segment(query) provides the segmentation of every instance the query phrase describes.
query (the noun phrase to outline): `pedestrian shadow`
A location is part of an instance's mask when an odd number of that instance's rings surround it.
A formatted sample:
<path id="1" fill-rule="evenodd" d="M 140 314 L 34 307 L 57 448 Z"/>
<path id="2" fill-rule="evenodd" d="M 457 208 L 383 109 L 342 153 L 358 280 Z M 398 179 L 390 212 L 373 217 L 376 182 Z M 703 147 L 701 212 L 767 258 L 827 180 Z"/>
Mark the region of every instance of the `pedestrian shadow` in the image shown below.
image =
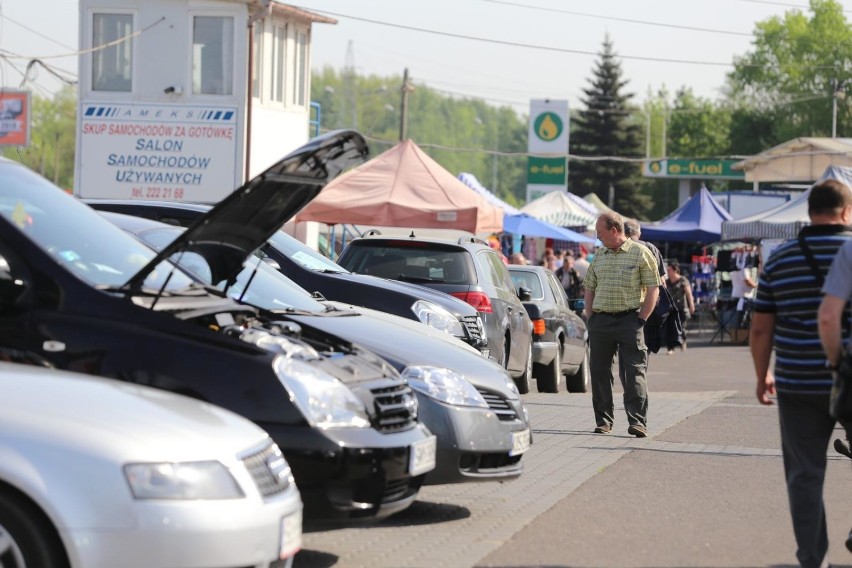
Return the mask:
<path id="1" fill-rule="evenodd" d="M 293 563 L 293 568 L 329 568 L 335 565 L 339 561 L 339 557 L 333 554 L 315 550 L 302 549 L 295 555 Z"/>

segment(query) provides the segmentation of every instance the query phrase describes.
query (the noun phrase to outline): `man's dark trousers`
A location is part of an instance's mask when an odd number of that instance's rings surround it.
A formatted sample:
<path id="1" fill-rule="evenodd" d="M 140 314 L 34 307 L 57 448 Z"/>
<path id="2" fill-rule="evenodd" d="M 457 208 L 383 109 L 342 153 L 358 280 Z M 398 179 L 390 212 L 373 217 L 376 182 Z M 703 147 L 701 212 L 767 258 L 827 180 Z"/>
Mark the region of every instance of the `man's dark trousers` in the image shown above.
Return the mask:
<path id="1" fill-rule="evenodd" d="M 614 315 L 598 312 L 592 314 L 588 323 L 590 347 L 590 366 L 594 412 L 597 426 L 612 425 L 614 421 L 614 407 L 612 387 L 614 383 L 613 362 L 617 352 L 621 360 L 620 366 L 624 367 L 624 375 L 621 379 L 624 392 L 624 405 L 629 425 L 647 426 L 648 399 L 645 376 L 648 356 L 644 338 L 643 328 L 638 321 L 638 312 L 632 312 Z"/>

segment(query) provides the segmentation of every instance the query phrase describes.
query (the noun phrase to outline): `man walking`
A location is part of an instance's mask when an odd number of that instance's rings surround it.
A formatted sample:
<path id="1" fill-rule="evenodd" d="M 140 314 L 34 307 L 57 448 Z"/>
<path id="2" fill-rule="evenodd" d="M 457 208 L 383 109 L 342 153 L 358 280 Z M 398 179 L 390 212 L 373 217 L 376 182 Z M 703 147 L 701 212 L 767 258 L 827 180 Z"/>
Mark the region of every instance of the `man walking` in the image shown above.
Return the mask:
<path id="1" fill-rule="evenodd" d="M 851 348 L 847 343 L 849 338 L 850 318 L 849 302 L 852 298 L 852 240 L 848 240 L 840 249 L 832 264 L 823 288 L 824 296 L 818 312 L 818 328 L 821 341 L 829 367 L 836 369 L 847 351 Z M 835 450 L 852 459 L 849 442 L 852 438 L 852 423 L 843 423 L 847 440 L 835 439 L 834 444 Z M 846 543 L 847 549 L 852 553 L 852 530 L 850 530 Z"/>
<path id="2" fill-rule="evenodd" d="M 832 376 L 819 340 L 817 321 L 823 280 L 832 260 L 843 243 L 852 238 L 852 228 L 847 226 L 852 219 L 852 190 L 840 181 L 828 180 L 813 186 L 808 197 L 808 213 L 812 224 L 800 230 L 798 237 L 779 246 L 769 258 L 759 279 L 750 332 L 750 346 L 757 379 L 756 394 L 760 404 L 773 405 L 769 395 L 777 393 L 783 458 L 789 503 L 797 545 L 797 557 L 802 567 L 820 567 L 827 564 L 828 537 L 823 499 L 823 490 L 828 448 L 835 424 L 828 410 Z M 774 341 L 776 356 L 774 374 L 768 369 Z"/>
<path id="3" fill-rule="evenodd" d="M 613 211 L 601 214 L 596 223 L 597 236 L 604 245 L 596 254 L 583 281 L 590 347 L 590 368 L 596 433 L 610 433 L 615 419 L 612 386 L 614 382 L 613 363 L 617 352 L 625 372 L 620 376 L 624 392 L 624 404 L 629 425 L 628 433 L 637 437 L 645 437 L 647 433 L 648 398 L 645 377 L 648 355 L 644 340 L 643 327 L 654 308 L 659 291 L 660 280 L 655 260 L 649 249 L 625 237 L 623 218 Z"/>

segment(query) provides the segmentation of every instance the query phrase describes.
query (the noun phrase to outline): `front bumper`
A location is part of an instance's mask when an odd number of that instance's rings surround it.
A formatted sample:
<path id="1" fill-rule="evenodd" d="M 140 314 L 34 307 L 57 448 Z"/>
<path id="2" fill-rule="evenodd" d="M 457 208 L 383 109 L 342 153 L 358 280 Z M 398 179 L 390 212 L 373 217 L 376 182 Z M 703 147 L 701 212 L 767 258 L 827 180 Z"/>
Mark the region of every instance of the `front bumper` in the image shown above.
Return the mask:
<path id="1" fill-rule="evenodd" d="M 358 519 L 381 519 L 406 508 L 414 501 L 426 474 L 412 476 L 409 472 L 409 463 L 412 446 L 432 436 L 423 424 L 418 423 L 412 428 L 401 432 L 383 433 L 371 428 L 355 428 L 322 430 L 306 426 L 294 427 L 271 424 L 260 424 L 280 447 L 291 468 L 305 505 L 305 520 Z"/>
<path id="2" fill-rule="evenodd" d="M 532 354 L 533 362 L 546 365 L 552 362 L 559 347 L 559 343 L 553 341 L 533 340 L 533 350 Z"/>
<path id="3" fill-rule="evenodd" d="M 260 497 L 217 501 L 133 501 L 127 508 L 126 525 L 91 528 L 68 526 L 59 528 L 72 568 L 220 568 L 224 566 L 237 566 L 249 568 L 284 568 L 292 565 L 294 551 L 285 559 L 280 559 L 279 554 L 284 532 L 288 532 L 287 539 L 294 537 L 297 530 L 300 543 L 302 506 L 297 488 L 293 486 L 285 492 L 261 501 Z"/>
<path id="4" fill-rule="evenodd" d="M 425 483 L 429 485 L 475 481 L 505 480 L 517 477 L 524 471 L 521 462 L 523 452 L 513 456 L 519 438 L 530 431 L 520 400 L 499 399 L 505 408 L 500 414 L 489 408 L 464 407 L 442 403 L 424 394 L 417 392 L 420 419 L 438 439 L 436 468 L 427 474 Z"/>

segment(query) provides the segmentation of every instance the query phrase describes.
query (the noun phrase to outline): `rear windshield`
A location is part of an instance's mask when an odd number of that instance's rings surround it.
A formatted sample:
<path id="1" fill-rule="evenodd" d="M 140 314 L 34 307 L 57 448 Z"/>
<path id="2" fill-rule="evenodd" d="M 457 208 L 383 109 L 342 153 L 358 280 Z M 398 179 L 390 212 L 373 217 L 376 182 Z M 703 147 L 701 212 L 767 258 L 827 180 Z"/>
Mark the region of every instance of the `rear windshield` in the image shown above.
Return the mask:
<path id="1" fill-rule="evenodd" d="M 351 243 L 338 262 L 349 271 L 379 277 L 416 283 L 476 284 L 477 280 L 470 253 L 463 249 L 438 244 L 406 241 L 390 242 Z"/>

